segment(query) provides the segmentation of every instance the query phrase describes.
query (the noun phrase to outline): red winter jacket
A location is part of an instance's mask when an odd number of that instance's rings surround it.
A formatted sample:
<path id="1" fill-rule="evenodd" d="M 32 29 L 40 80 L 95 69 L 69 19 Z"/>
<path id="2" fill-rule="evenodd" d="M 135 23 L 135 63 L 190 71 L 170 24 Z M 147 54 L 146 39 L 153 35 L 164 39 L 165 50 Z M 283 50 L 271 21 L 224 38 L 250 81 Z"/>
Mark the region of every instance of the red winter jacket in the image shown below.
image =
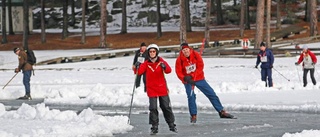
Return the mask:
<path id="1" fill-rule="evenodd" d="M 199 53 L 195 51 L 192 49 L 190 49 L 190 55 L 188 58 L 183 55 L 182 51 L 180 51 L 179 55 L 176 60 L 175 69 L 177 75 L 180 80 L 185 84 L 184 77 L 188 75 L 192 76 L 192 79 L 195 81 L 203 80 L 204 78 L 204 70 L 203 72 L 204 67 L 204 63 L 202 58 Z M 186 67 L 192 65 L 190 64 L 195 64 L 196 68 L 196 70 L 195 71 L 188 74 L 187 73 Z"/>
<path id="2" fill-rule="evenodd" d="M 308 55 L 311 57 L 313 63 L 316 64 L 317 63 L 317 59 L 314 53 L 313 53 L 309 50 L 308 49 L 306 53 L 301 53 L 299 59 L 298 58 L 298 63 L 299 65 L 302 61 L 303 62 L 304 57 Z M 304 64 L 303 65 L 304 67 Z"/>
<path id="3" fill-rule="evenodd" d="M 146 89 L 148 97 L 152 97 L 167 96 L 168 94 L 168 90 L 166 80 L 164 75 L 172 72 L 171 68 L 166 61 L 162 60 L 164 59 L 160 57 L 158 57 L 157 61 L 154 63 L 149 60 L 149 59 L 145 61 L 145 62 L 141 64 L 138 70 L 138 75 L 142 75 L 144 72 L 146 75 Z M 160 65 L 160 63 L 164 63 L 166 67 L 166 68 L 164 71 Z"/>

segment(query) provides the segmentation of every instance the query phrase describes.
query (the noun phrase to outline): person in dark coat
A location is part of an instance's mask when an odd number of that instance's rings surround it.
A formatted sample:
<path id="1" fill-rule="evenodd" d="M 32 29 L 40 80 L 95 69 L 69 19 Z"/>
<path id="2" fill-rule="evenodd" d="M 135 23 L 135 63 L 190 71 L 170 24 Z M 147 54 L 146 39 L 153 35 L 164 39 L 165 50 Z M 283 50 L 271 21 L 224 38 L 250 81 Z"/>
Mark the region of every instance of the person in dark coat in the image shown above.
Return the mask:
<path id="1" fill-rule="evenodd" d="M 148 46 L 147 50 L 149 58 L 149 59 L 144 62 L 140 65 L 138 61 L 137 63 L 141 66 L 138 69 L 138 75 L 140 75 L 145 74 L 146 76 L 147 83 L 146 84 L 147 90 L 147 94 L 149 98 L 149 124 L 153 125 L 152 126 L 151 129 L 151 133 L 153 134 L 158 133 L 159 117 L 159 115 L 157 103 L 159 99 L 159 101 L 160 107 L 163 113 L 165 120 L 169 126 L 169 130 L 173 132 L 177 132 L 176 126 L 174 122 L 175 122 L 175 118 L 172 110 L 169 95 L 169 91 L 165 77 L 165 74 L 167 74 L 171 73 L 172 69 L 164 59 L 158 56 L 159 52 L 159 48 L 156 44 L 152 44 Z"/>
<path id="2" fill-rule="evenodd" d="M 136 70 L 136 68 L 140 66 L 136 66 L 137 62 L 143 63 L 144 61 L 148 59 L 148 55 L 146 51 L 147 47 L 145 43 L 143 42 L 142 42 L 139 49 L 135 51 L 135 54 L 133 62 L 132 69 L 134 72 L 135 75 L 136 73 L 137 68 Z M 136 88 L 140 87 L 141 79 L 141 75 L 137 75 L 136 77 L 135 84 Z M 144 73 L 143 76 L 144 90 L 146 93 L 146 78 Z"/>
<path id="3" fill-rule="evenodd" d="M 17 98 L 19 99 L 23 99 L 30 100 L 32 99 L 30 93 L 30 80 L 33 68 L 33 66 L 29 63 L 27 61 L 27 56 L 26 52 L 22 50 L 19 48 L 14 48 L 13 50 L 16 55 L 18 56 L 19 64 L 17 68 L 15 68 L 15 73 L 19 73 L 22 69 L 23 77 L 23 82 L 25 89 L 25 95 L 21 97 Z"/>
<path id="4" fill-rule="evenodd" d="M 264 42 L 261 42 L 260 47 L 260 51 L 257 56 L 256 64 L 255 68 L 258 68 L 258 66 L 261 62 L 260 69 L 261 67 L 261 80 L 266 82 L 266 86 L 273 87 L 272 75 L 272 71 L 274 60 L 274 56 L 271 50 L 267 48 Z M 267 81 L 268 78 L 268 83 Z"/>

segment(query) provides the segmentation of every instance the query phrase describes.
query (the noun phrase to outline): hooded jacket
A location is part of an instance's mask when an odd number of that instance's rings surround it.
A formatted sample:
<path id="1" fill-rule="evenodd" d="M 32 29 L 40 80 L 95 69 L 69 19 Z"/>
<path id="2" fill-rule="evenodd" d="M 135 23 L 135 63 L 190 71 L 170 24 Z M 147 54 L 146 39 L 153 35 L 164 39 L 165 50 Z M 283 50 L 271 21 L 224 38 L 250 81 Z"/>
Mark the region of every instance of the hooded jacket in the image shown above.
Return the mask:
<path id="1" fill-rule="evenodd" d="M 314 53 L 312 52 L 308 49 L 306 53 L 301 53 L 299 59 L 298 58 L 298 63 L 299 65 L 302 61 L 304 63 L 302 64 L 304 68 L 314 68 L 314 65 L 310 64 L 312 63 L 316 64 L 317 63 L 317 59 Z M 310 56 L 311 60 L 312 61 L 306 61 Z"/>
<path id="2" fill-rule="evenodd" d="M 261 68 L 266 69 L 268 69 L 272 67 L 274 62 L 274 56 L 271 50 L 267 48 L 266 47 L 265 51 L 260 50 L 260 51 L 257 56 L 256 66 L 257 65 L 259 65 L 261 61 L 261 67 Z M 267 58 L 267 62 L 262 62 L 261 59 L 262 57 L 266 57 Z"/>
<path id="3" fill-rule="evenodd" d="M 154 63 L 149 59 L 145 61 L 145 62 L 141 64 L 138 70 L 138 75 L 142 75 L 144 72 L 146 76 L 146 89 L 148 97 L 152 97 L 167 96 L 168 94 L 167 81 L 166 83 L 165 74 L 171 73 L 171 68 L 166 61 L 162 60 L 164 59 L 160 57 L 158 57 L 156 61 Z M 166 69 L 164 71 L 160 65 L 163 62 L 166 67 Z"/>
<path id="4" fill-rule="evenodd" d="M 199 53 L 190 48 L 190 55 L 189 57 L 185 57 L 181 50 L 176 60 L 175 67 L 176 74 L 179 79 L 185 84 L 184 77 L 190 75 L 194 81 L 204 80 L 204 70 L 203 72 L 204 67 L 204 63 L 202 58 Z M 187 67 L 192 65 L 195 65 L 195 71 L 191 72 L 187 72 Z"/>
<path id="5" fill-rule="evenodd" d="M 34 70 L 33 69 L 32 65 L 27 62 L 27 55 L 25 51 L 21 50 L 20 51 L 18 57 L 19 62 L 18 69 L 21 70 L 26 71 L 30 70 Z"/>

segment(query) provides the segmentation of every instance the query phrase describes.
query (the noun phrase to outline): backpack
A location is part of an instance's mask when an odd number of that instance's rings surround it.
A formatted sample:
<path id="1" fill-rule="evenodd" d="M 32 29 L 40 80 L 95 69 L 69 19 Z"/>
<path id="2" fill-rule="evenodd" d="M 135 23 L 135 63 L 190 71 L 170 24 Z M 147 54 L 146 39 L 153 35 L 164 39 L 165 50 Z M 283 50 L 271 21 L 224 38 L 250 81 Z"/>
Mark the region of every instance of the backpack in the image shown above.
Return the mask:
<path id="1" fill-rule="evenodd" d="M 25 51 L 27 55 L 27 62 L 32 65 L 36 64 L 36 58 L 33 51 L 29 49 L 27 50 L 25 50 Z"/>

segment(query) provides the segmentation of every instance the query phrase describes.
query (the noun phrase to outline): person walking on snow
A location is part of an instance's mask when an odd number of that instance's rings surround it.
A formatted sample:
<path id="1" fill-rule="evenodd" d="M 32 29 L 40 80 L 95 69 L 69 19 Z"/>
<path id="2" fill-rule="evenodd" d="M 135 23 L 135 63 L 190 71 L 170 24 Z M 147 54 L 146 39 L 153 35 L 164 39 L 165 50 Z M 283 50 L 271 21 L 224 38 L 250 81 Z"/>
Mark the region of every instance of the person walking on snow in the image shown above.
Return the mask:
<path id="1" fill-rule="evenodd" d="M 310 51 L 306 45 L 304 45 L 303 48 L 303 52 L 301 53 L 299 58 L 297 62 L 295 62 L 295 65 L 299 65 L 302 61 L 303 63 L 303 86 L 306 87 L 307 85 L 307 75 L 310 70 L 310 76 L 313 84 L 316 85 L 316 81 L 314 76 L 315 66 L 316 62 L 317 64 L 317 59 L 314 53 Z"/>
<path id="2" fill-rule="evenodd" d="M 258 66 L 261 62 L 260 68 L 261 66 L 261 80 L 266 82 L 266 86 L 273 87 L 272 75 L 272 71 L 274 60 L 274 56 L 271 50 L 267 48 L 264 42 L 261 42 L 260 45 L 260 52 L 258 53 L 256 63 L 255 68 L 258 68 Z M 268 83 L 267 81 L 268 78 Z"/>
<path id="3" fill-rule="evenodd" d="M 175 65 L 175 69 L 177 77 L 181 80 L 185 87 L 186 93 L 187 93 L 189 112 L 191 117 L 190 118 L 191 123 L 196 123 L 197 118 L 197 114 L 196 95 L 194 92 L 194 86 L 196 86 L 199 90 L 205 94 L 207 98 L 208 98 L 215 109 L 219 114 L 220 118 L 234 118 L 234 116 L 226 112 L 220 101 L 218 97 L 214 91 L 211 87 L 206 81 L 204 75 L 204 63 L 199 53 L 195 51 L 190 47 L 189 47 L 188 43 L 182 43 L 180 47 L 181 47 L 181 50 L 178 57 L 177 57 Z"/>
<path id="4" fill-rule="evenodd" d="M 146 51 L 147 47 L 145 43 L 143 42 L 142 42 L 139 49 L 135 51 L 135 54 L 133 62 L 132 69 L 136 75 L 136 68 L 140 66 L 136 66 L 137 61 L 138 62 L 142 63 L 146 60 L 148 59 L 148 55 Z M 136 88 L 140 87 L 141 77 L 141 75 L 138 75 L 136 78 L 135 82 Z M 144 73 L 143 76 L 144 90 L 146 93 L 146 78 Z"/>
<path id="5" fill-rule="evenodd" d="M 17 47 L 13 49 L 14 53 L 18 56 L 19 64 L 17 68 L 15 68 L 15 73 L 19 73 L 22 69 L 23 77 L 23 82 L 25 89 L 25 95 L 21 97 L 17 98 L 20 99 L 30 100 L 32 99 L 30 93 L 30 81 L 31 75 L 33 68 L 33 66 L 29 63 L 27 61 L 27 56 L 26 52 L 25 52 L 19 48 L 17 48 Z"/>
<path id="6" fill-rule="evenodd" d="M 149 124 L 151 124 L 152 125 L 151 130 L 151 134 L 155 134 L 158 133 L 159 117 L 159 113 L 157 109 L 157 101 L 159 98 L 160 105 L 160 109 L 161 107 L 165 120 L 169 126 L 169 130 L 173 132 L 177 132 L 176 126 L 174 122 L 175 122 L 175 118 L 172 110 L 169 96 L 168 91 L 167 83 L 165 78 L 165 74 L 168 74 L 172 72 L 171 68 L 166 61 L 162 58 L 158 56 L 159 52 L 159 48 L 156 44 L 152 44 L 148 46 L 147 51 L 149 57 L 150 58 L 141 64 L 139 63 L 141 62 L 137 62 L 136 66 L 140 66 L 138 68 L 138 75 L 146 74 L 146 81 L 147 79 L 146 88 L 147 94 L 149 98 Z"/>

